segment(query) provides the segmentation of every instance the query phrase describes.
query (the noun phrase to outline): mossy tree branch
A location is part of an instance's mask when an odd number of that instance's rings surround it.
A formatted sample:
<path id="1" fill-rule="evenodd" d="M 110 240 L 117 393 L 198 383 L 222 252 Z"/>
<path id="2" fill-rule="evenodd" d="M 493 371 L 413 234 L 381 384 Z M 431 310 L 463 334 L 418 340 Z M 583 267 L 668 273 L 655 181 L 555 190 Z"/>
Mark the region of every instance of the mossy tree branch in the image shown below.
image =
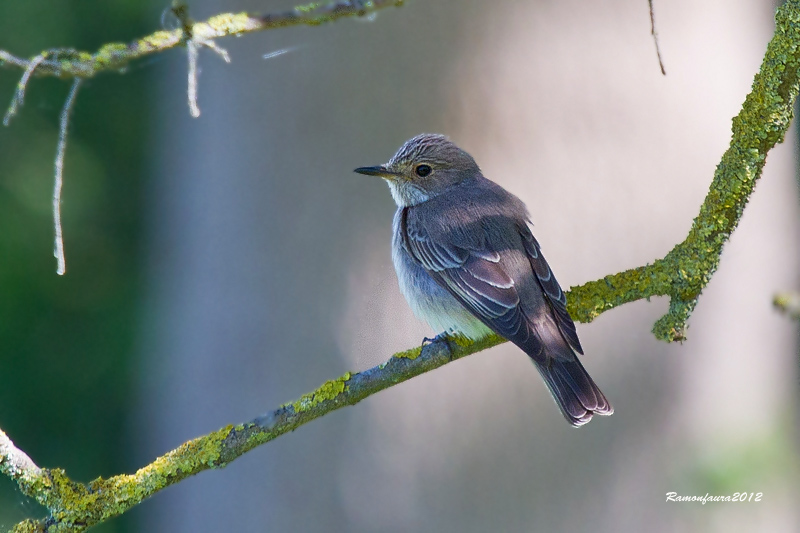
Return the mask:
<path id="1" fill-rule="evenodd" d="M 0 471 L 15 480 L 23 493 L 35 499 L 51 513 L 46 520 L 27 520 L 15 525 L 14 533 L 80 531 L 119 515 L 161 490 L 201 471 L 222 467 L 253 448 L 270 441 L 334 410 L 357 403 L 370 395 L 461 358 L 506 341 L 498 336 L 491 336 L 475 343 L 454 339 L 450 343 L 439 341 L 396 354 L 385 363 L 360 373 L 347 373 L 337 379 L 327 382 L 314 391 L 248 423 L 226 427 L 185 443 L 132 474 L 115 476 L 109 479 L 99 478 L 85 485 L 70 480 L 62 469 L 41 469 L 16 448 L 0 429 Z"/>
<path id="2" fill-rule="evenodd" d="M 109 43 L 93 53 L 61 48 L 43 51 L 30 59 L 20 58 L 0 49 L 0 66 L 24 69 L 9 107 L 3 119 L 3 124 L 7 126 L 23 104 L 28 82 L 33 75 L 50 75 L 65 78 L 74 78 L 73 87 L 65 104 L 61 119 L 59 143 L 55 164 L 54 209 L 55 256 L 57 260 L 57 273 L 62 276 L 66 271 L 60 212 L 63 161 L 69 114 L 81 81 L 107 70 L 120 71 L 131 61 L 181 45 L 187 48 L 188 68 L 187 96 L 190 114 L 199 118 L 200 112 L 197 102 L 198 52 L 200 47 L 208 47 L 229 63 L 230 58 L 227 52 L 215 43 L 216 38 L 296 25 L 318 25 L 345 17 L 361 17 L 374 15 L 379 9 L 402 5 L 403 0 L 357 0 L 307 4 L 283 13 L 259 15 L 245 13 L 216 15 L 203 22 L 196 22 L 189 17 L 188 6 L 181 0 L 173 0 L 171 10 L 180 23 L 180 28 L 170 31 L 159 31 L 129 43 Z"/>
<path id="3" fill-rule="evenodd" d="M 738 116 L 733 119 L 731 143 L 717 167 L 708 193 L 686 239 L 677 245 L 663 258 L 652 264 L 621 272 L 571 289 L 569 296 L 569 310 L 575 320 L 589 322 L 603 312 L 628 302 L 655 296 L 670 296 L 669 312 L 655 323 L 653 332 L 657 338 L 668 341 L 684 340 L 686 323 L 702 291 L 718 267 L 723 246 L 737 226 L 746 205 L 762 172 L 768 151 L 783 139 L 790 125 L 800 82 L 797 71 L 800 64 L 800 2 L 789 0 L 777 10 L 775 33 L 769 45 L 760 69 Z"/>
<path id="4" fill-rule="evenodd" d="M 686 239 L 654 263 L 615 274 L 571 289 L 568 294 L 569 311 L 577 321 L 590 321 L 601 313 L 625 303 L 654 296 L 670 296 L 669 312 L 654 325 L 654 333 L 658 338 L 670 341 L 683 339 L 687 321 L 701 293 L 718 266 L 722 247 L 736 227 L 763 168 L 768 151 L 783 138 L 790 124 L 799 84 L 798 69 L 800 62 L 800 0 L 788 0 L 776 13 L 777 26 L 758 74 L 738 116 L 734 119 L 731 143 L 717 168 L 709 191 Z M 184 444 L 131 475 L 119 475 L 106 480 L 100 478 L 85 485 L 71 481 L 61 469 L 40 469 L 0 431 L 0 471 L 14 479 L 24 493 L 34 498 L 48 509 L 50 516 L 43 521 L 27 520 L 14 527 L 16 532 L 47 531 L 80 531 L 124 512 L 144 499 L 169 486 L 206 469 L 222 467 L 246 452 L 331 411 L 354 404 L 375 393 L 458 359 L 504 342 L 502 338 L 492 336 L 474 343 L 454 340 L 449 347 L 441 342 L 395 354 L 384 364 L 360 373 L 348 373 L 324 384 L 317 390 L 248 423 L 227 427 Z M 50 73 L 65 76 L 67 66 Z"/>
<path id="5" fill-rule="evenodd" d="M 93 53 L 71 49 L 60 49 L 46 50 L 31 60 L 17 57 L 0 49 L 0 66 L 28 69 L 32 60 L 42 56 L 35 68 L 35 75 L 47 75 L 62 78 L 90 78 L 103 71 L 118 71 L 134 60 L 184 45 L 191 39 L 205 45 L 215 39 L 271 29 L 301 25 L 318 25 L 346 17 L 361 17 L 368 16 L 383 8 L 402 5 L 403 0 L 354 0 L 325 3 L 312 3 L 297 7 L 287 12 L 262 15 L 247 13 L 223 13 L 200 22 L 191 21 L 183 6 L 177 5 L 174 10 L 182 21 L 181 28 L 168 31 L 158 31 L 129 43 L 108 43 Z"/>

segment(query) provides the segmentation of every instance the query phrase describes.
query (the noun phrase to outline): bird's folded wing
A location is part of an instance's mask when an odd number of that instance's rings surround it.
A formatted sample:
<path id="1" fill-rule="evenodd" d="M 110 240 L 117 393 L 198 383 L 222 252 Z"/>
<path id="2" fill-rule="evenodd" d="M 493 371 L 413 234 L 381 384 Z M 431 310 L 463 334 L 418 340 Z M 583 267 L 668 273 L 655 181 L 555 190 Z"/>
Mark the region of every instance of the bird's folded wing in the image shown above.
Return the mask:
<path id="1" fill-rule="evenodd" d="M 501 254 L 484 246 L 472 245 L 464 247 L 433 239 L 423 225 L 411 218 L 403 220 L 403 244 L 409 254 L 443 287 L 495 332 L 517 344 L 526 347 L 532 357 L 541 356 L 541 344 L 532 333 L 520 305 L 520 298 L 514 281 L 504 268 Z"/>
<path id="2" fill-rule="evenodd" d="M 526 225 L 519 228 L 525 250 L 530 262 L 544 293 L 552 308 L 560 331 L 572 348 L 579 353 L 583 355 L 583 350 L 577 335 L 574 323 L 566 308 L 566 296 L 552 272 L 547 262 L 541 253 L 539 244 Z"/>
<path id="3" fill-rule="evenodd" d="M 493 330 L 526 349 L 533 356 L 540 351 L 540 343 L 533 334 L 520 304 L 520 294 L 504 263 L 512 260 L 513 247 L 506 243 L 506 250 L 494 251 L 486 235 L 480 235 L 468 242 L 461 238 L 458 245 L 450 243 L 445 237 L 434 238 L 419 217 L 405 216 L 402 222 L 403 243 L 409 254 L 425 268 L 435 280 Z M 583 353 L 573 322 L 566 308 L 566 297 L 541 252 L 539 245 L 525 223 L 510 227 L 508 232 L 515 231 L 519 234 L 520 241 L 544 297 L 552 311 L 551 315 L 564 339 L 578 353 Z"/>

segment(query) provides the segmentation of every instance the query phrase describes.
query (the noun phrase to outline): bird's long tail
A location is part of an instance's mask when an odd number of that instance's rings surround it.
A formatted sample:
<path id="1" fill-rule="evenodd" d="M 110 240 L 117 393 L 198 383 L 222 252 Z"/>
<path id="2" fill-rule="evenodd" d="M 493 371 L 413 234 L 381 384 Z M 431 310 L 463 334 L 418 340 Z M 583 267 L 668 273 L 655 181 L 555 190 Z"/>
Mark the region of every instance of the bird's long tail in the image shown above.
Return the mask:
<path id="1" fill-rule="evenodd" d="M 590 421 L 594 414 L 601 415 L 609 415 L 613 414 L 613 408 L 577 358 L 573 356 L 571 360 L 548 358 L 547 363 L 534 362 L 562 413 L 569 423 L 576 427 L 583 425 Z"/>

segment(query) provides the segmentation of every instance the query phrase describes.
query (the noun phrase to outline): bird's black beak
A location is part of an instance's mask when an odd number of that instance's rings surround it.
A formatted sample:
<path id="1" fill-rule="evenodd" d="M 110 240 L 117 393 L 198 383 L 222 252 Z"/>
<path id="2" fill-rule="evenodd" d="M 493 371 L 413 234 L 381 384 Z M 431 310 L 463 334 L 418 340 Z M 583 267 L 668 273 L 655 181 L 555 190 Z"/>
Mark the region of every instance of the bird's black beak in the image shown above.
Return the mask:
<path id="1" fill-rule="evenodd" d="M 354 172 L 366 175 L 382 177 L 383 178 L 391 179 L 397 176 L 398 173 L 391 171 L 382 165 L 378 165 L 380 166 L 361 167 L 354 169 Z"/>

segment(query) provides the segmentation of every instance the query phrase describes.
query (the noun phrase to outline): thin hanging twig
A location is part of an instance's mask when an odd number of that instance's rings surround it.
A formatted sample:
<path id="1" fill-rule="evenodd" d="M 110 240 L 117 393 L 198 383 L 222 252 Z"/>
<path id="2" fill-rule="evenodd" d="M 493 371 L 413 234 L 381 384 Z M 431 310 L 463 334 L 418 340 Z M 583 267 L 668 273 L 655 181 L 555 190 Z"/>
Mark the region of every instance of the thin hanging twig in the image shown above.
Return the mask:
<path id="1" fill-rule="evenodd" d="M 45 60 L 47 53 L 42 53 L 31 59 L 18 84 L 10 105 L 4 117 L 3 122 L 4 126 L 8 126 L 10 122 L 24 102 L 24 97 L 28 82 L 33 73 L 40 63 Z"/>
<path id="2" fill-rule="evenodd" d="M 55 180 L 53 198 L 53 212 L 55 232 L 55 244 L 54 255 L 57 260 L 57 275 L 64 275 L 66 271 L 60 204 L 61 204 L 61 194 L 63 183 L 63 165 L 67 139 L 67 132 L 70 114 L 73 107 L 76 96 L 82 80 L 81 78 L 75 78 L 68 96 L 65 102 L 60 118 L 59 137 L 55 162 Z"/>
<path id="3" fill-rule="evenodd" d="M 191 39 L 186 42 L 188 65 L 188 75 L 187 92 L 188 104 L 190 109 L 190 113 L 193 118 L 198 118 L 200 115 L 200 110 L 197 103 L 197 94 L 198 72 L 197 66 L 198 58 L 198 44 Z"/>
<path id="4" fill-rule="evenodd" d="M 651 25 L 651 34 L 653 37 L 657 54 L 660 69 L 663 75 L 667 75 L 666 74 L 665 68 L 662 60 L 657 33 L 655 29 L 655 23 L 653 5 L 653 0 L 648 0 L 649 6 L 649 10 Z"/>

